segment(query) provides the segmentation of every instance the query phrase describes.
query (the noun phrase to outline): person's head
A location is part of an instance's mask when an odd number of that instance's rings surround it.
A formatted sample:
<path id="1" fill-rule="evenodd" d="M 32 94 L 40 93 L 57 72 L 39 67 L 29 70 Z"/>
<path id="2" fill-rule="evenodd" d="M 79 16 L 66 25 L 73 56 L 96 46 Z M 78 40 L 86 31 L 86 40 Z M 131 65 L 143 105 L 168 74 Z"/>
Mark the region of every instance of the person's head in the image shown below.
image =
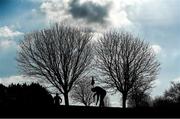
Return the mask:
<path id="1" fill-rule="evenodd" d="M 91 91 L 94 92 L 95 92 L 95 88 L 91 88 Z"/>

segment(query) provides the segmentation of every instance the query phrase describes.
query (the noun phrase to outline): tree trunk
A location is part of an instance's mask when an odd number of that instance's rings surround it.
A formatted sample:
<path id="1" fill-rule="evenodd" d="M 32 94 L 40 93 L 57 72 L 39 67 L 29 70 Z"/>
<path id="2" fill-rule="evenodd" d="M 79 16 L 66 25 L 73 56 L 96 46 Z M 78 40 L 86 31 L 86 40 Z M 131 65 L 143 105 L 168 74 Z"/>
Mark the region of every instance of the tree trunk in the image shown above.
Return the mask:
<path id="1" fill-rule="evenodd" d="M 68 92 L 65 92 L 64 95 L 65 106 L 69 106 L 69 101 L 68 96 Z"/>
<path id="2" fill-rule="evenodd" d="M 88 104 L 84 103 L 85 106 L 88 106 Z"/>
<path id="3" fill-rule="evenodd" d="M 123 94 L 122 97 L 122 104 L 123 108 L 126 108 L 126 106 L 127 94 Z"/>

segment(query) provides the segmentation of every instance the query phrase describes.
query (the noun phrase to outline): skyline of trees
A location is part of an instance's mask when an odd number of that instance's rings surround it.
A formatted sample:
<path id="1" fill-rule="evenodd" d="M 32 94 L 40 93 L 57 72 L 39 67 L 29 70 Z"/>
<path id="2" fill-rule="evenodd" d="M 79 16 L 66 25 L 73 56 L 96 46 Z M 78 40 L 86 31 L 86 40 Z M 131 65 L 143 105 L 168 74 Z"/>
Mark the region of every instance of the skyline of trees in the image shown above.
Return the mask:
<path id="1" fill-rule="evenodd" d="M 26 34 L 25 35 L 24 40 L 21 41 L 20 45 L 20 49 L 17 57 L 18 67 L 23 75 L 25 75 L 39 78 L 39 79 L 48 81 L 51 84 L 58 89 L 58 90 L 64 97 L 65 105 L 69 107 L 69 92 L 71 92 L 77 82 L 81 79 L 86 76 L 88 72 L 92 70 L 92 66 L 96 68 L 95 72 L 98 72 L 101 77 L 101 81 L 102 85 L 104 84 L 115 91 L 119 91 L 122 95 L 122 102 L 123 108 L 126 108 L 126 102 L 130 96 L 135 90 L 144 91 L 144 94 L 152 88 L 152 83 L 156 78 L 158 74 L 160 63 L 156 60 L 156 56 L 149 44 L 143 41 L 139 38 L 132 35 L 131 33 L 122 31 L 111 31 L 103 33 L 103 36 L 98 38 L 97 42 L 92 40 L 94 34 L 91 30 L 78 27 L 74 27 L 66 24 L 59 24 L 57 23 L 50 27 L 50 28 Z M 92 60 L 94 64 L 92 65 Z"/>

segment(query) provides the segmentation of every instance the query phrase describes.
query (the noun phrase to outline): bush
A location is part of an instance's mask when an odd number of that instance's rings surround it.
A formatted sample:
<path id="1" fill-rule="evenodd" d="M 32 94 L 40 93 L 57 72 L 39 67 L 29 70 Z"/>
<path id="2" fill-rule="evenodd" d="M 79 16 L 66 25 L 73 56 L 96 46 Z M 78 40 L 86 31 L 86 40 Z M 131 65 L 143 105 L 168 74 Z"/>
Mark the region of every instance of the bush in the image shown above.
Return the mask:
<path id="1" fill-rule="evenodd" d="M 36 83 L 33 83 L 29 85 L 23 84 L 24 85 L 16 84 L 18 85 L 12 84 L 7 87 L 0 85 L 0 104 L 4 106 L 2 107 L 33 107 L 45 107 L 53 105 L 53 99 L 51 95 L 45 88 L 40 85 Z"/>

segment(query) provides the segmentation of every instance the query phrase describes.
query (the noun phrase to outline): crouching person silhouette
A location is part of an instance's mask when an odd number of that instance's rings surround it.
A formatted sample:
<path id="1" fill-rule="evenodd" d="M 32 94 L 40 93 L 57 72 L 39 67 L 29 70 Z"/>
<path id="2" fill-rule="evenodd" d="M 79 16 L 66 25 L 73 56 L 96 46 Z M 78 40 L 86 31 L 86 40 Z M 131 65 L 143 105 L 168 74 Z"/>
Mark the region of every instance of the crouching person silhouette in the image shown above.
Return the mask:
<path id="1" fill-rule="evenodd" d="M 99 107 L 104 107 L 104 98 L 106 95 L 106 91 L 102 88 L 98 86 L 95 87 L 90 90 L 93 92 L 95 92 L 93 96 L 94 101 L 95 100 L 95 96 L 97 96 L 97 97 L 96 106 L 99 100 L 100 97 L 100 100 Z"/>
<path id="2" fill-rule="evenodd" d="M 58 94 L 57 92 L 56 95 L 54 98 L 54 103 L 57 108 L 60 104 L 61 102 L 62 104 L 62 99 L 61 98 Z"/>

